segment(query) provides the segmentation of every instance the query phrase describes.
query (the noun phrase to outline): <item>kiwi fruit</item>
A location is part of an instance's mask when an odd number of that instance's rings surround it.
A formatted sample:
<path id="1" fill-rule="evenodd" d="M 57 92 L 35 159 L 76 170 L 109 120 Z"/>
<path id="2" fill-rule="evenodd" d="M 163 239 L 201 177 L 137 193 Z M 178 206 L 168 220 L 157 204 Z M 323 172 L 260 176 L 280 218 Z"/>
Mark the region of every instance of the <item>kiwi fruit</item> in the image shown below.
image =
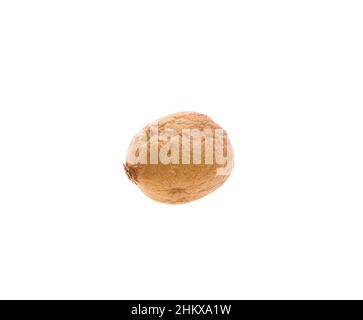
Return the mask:
<path id="1" fill-rule="evenodd" d="M 124 168 L 128 178 L 138 186 L 144 194 L 156 201 L 171 204 L 181 204 L 196 200 L 205 196 L 222 186 L 229 176 L 233 167 L 233 152 L 230 140 L 225 130 L 207 116 L 196 112 L 179 112 L 159 119 L 143 128 L 132 140 L 128 149 L 126 162 Z"/>

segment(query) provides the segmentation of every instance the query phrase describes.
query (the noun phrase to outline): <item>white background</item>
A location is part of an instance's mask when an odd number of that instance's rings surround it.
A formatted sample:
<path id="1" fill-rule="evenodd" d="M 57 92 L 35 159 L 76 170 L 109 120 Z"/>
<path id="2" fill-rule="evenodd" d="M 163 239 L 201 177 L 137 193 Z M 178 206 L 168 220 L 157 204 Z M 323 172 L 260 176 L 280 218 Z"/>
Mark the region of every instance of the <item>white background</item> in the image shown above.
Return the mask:
<path id="1" fill-rule="evenodd" d="M 2 1 L 0 5 L 0 298 L 165 299 L 183 298 L 224 299 L 298 299 L 363 298 L 363 125 L 363 2 L 357 1 L 73 1 Z M 236 166 L 230 179 L 220 190 L 197 202 L 179 206 L 164 205 L 148 200 L 124 175 L 122 166 L 131 137 L 149 122 L 167 114 L 185 110 L 204 112 L 229 131 L 236 154 Z"/>

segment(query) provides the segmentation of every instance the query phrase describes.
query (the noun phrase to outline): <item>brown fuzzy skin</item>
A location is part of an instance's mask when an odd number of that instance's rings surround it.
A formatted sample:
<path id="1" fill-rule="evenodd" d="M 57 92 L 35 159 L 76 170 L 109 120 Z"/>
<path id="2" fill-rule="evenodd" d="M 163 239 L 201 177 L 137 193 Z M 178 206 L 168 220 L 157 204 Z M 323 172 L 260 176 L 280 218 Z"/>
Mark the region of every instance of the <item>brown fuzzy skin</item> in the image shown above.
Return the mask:
<path id="1" fill-rule="evenodd" d="M 202 140 L 202 164 L 151 164 L 132 164 L 127 160 L 124 166 L 128 178 L 133 182 L 148 196 L 152 199 L 161 202 L 171 204 L 182 204 L 202 198 L 220 187 L 228 179 L 229 175 L 217 175 L 217 169 L 222 167 L 217 164 L 204 164 L 204 140 Z M 208 116 L 194 112 L 180 112 L 162 118 L 158 120 L 159 133 L 167 127 L 176 131 L 180 137 L 181 142 L 182 129 L 198 129 L 202 131 L 207 128 L 212 129 L 223 129 L 217 124 L 208 117 Z M 229 165 L 233 167 L 233 153 L 228 136 L 224 130 L 225 134 L 224 140 L 225 152 L 228 144 L 231 151 L 229 158 Z M 150 138 L 150 124 L 143 129 L 148 133 L 148 139 Z M 159 140 L 159 151 L 165 142 Z M 131 148 L 137 136 L 130 144 Z M 148 140 L 148 146 L 150 145 Z"/>

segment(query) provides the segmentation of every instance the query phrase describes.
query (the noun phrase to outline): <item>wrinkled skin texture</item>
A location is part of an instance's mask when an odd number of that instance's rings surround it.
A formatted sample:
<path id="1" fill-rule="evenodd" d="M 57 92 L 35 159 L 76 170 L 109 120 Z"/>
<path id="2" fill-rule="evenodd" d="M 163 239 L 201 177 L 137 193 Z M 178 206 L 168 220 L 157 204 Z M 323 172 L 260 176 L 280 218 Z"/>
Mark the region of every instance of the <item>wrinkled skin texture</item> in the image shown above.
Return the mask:
<path id="1" fill-rule="evenodd" d="M 212 164 L 204 164 L 206 139 L 201 139 L 202 143 L 201 154 L 202 164 L 164 164 L 145 164 L 134 164 L 130 156 L 131 153 L 135 151 L 135 145 L 142 145 L 147 151 L 150 146 L 150 129 L 153 123 L 146 126 L 141 132 L 146 132 L 146 140 L 140 138 L 140 133 L 135 136 L 130 145 L 125 166 L 125 171 L 131 181 L 132 181 L 148 196 L 152 199 L 161 202 L 171 204 L 181 204 L 196 200 L 205 196 L 217 189 L 227 180 L 233 167 L 233 151 L 228 137 L 225 131 L 217 124 L 205 115 L 194 112 L 180 112 L 157 120 L 158 126 L 159 134 L 166 128 L 175 130 L 179 138 L 180 150 L 179 159 L 179 163 L 182 163 L 181 138 L 183 129 L 197 129 L 201 131 L 205 129 L 222 129 L 224 133 L 223 144 L 219 143 L 228 161 L 219 166 L 214 160 Z M 159 138 L 157 142 L 159 151 L 167 143 Z M 218 175 L 216 169 L 228 169 L 226 174 Z M 190 156 L 192 160 L 194 155 L 190 147 Z M 214 144 L 218 144 L 215 139 Z M 229 151 L 227 154 L 227 145 Z"/>

